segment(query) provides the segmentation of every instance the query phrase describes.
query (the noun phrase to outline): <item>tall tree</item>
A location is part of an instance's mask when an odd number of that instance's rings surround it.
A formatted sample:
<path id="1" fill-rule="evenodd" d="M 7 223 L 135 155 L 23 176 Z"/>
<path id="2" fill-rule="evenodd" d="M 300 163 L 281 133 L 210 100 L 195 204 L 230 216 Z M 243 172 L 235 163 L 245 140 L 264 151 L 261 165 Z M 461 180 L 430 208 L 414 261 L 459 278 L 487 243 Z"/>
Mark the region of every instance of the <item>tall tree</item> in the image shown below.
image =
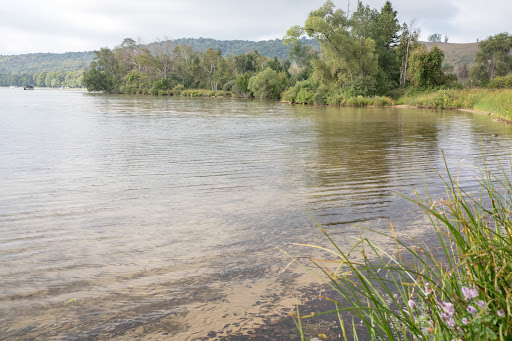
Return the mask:
<path id="1" fill-rule="evenodd" d="M 415 27 L 415 20 L 410 20 L 409 26 L 405 22 L 402 26 L 401 33 L 399 39 L 399 44 L 397 48 L 398 56 L 401 60 L 400 77 L 400 86 L 405 86 L 407 77 L 407 73 L 409 61 L 409 56 L 411 52 L 419 46 L 418 39 L 420 33 L 420 29 Z"/>
<path id="2" fill-rule="evenodd" d="M 428 40 L 429 42 L 433 42 L 440 43 L 441 41 L 441 34 L 437 33 L 433 33 L 435 34 L 432 34 L 428 36 Z"/>
<path id="3" fill-rule="evenodd" d="M 491 80 L 497 76 L 503 76 L 512 71 L 512 58 L 511 54 L 512 44 L 512 36 L 507 33 L 499 33 L 484 40 L 479 43 L 479 50 L 477 53 L 475 63 L 475 70 L 471 73 L 476 74 L 481 74 L 483 77 L 482 81 L 486 82 Z"/>
<path id="4" fill-rule="evenodd" d="M 377 10 L 371 9 L 368 5 L 364 6 L 362 2 L 358 0 L 356 11 L 351 15 L 349 23 L 351 27 L 351 32 L 356 39 L 364 38 L 362 39 L 371 38 L 375 40 L 377 34 L 378 26 L 378 18 L 379 14 Z"/>
<path id="5" fill-rule="evenodd" d="M 400 59 L 397 49 L 400 42 L 399 38 L 399 34 L 401 27 L 397 18 L 397 13 L 393 8 L 390 2 L 386 1 L 379 14 L 377 19 L 375 40 L 376 42 L 376 53 L 378 56 L 379 72 L 377 75 L 377 89 L 379 93 L 384 94 L 394 88 L 398 87 L 400 80 Z"/>
<path id="6" fill-rule="evenodd" d="M 304 33 L 320 42 L 322 53 L 322 58 L 314 61 L 314 78 L 327 84 L 331 83 L 339 87 L 348 86 L 352 83 L 365 83 L 366 88 L 372 88 L 374 80 L 374 76 L 378 68 L 376 55 L 374 54 L 375 46 L 374 40 L 368 37 L 359 36 L 351 31 L 351 21 L 341 9 L 336 10 L 333 2 L 329 0 L 317 10 L 310 12 L 304 26 L 294 26 L 288 30 L 285 40 L 292 43 L 298 40 Z M 361 33 L 366 29 L 361 27 Z"/>
<path id="7" fill-rule="evenodd" d="M 217 71 L 221 58 L 222 58 L 220 50 L 214 50 L 210 48 L 202 54 L 201 57 L 200 63 L 210 84 L 211 90 L 217 91 L 220 79 Z"/>
<path id="8" fill-rule="evenodd" d="M 423 44 L 411 53 L 409 69 L 409 75 L 412 85 L 418 88 L 422 88 L 436 86 L 444 84 L 445 79 L 442 67 L 444 58 L 444 52 L 435 45 L 429 52 Z"/>
<path id="9" fill-rule="evenodd" d="M 89 91 L 101 91 L 109 93 L 118 92 L 120 80 L 119 65 L 118 61 L 112 50 L 106 48 L 102 48 L 98 51 L 95 51 L 96 56 L 94 61 L 90 64 L 90 70 L 84 73 L 83 79 L 83 83 Z"/>
<path id="10" fill-rule="evenodd" d="M 197 82 L 195 74 L 198 74 L 199 64 L 199 60 L 198 53 L 193 50 L 189 45 L 179 45 L 174 48 L 172 59 L 172 67 L 173 75 L 179 83 L 183 84 L 185 88 L 191 88 L 196 86 Z"/>

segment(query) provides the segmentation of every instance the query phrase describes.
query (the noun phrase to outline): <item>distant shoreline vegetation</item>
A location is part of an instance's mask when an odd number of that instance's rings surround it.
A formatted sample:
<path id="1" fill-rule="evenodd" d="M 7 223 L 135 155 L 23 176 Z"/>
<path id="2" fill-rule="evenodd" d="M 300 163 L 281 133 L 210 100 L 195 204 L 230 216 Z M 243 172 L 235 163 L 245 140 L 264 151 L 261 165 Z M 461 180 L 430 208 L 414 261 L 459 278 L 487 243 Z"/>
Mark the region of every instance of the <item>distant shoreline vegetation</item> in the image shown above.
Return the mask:
<path id="1" fill-rule="evenodd" d="M 373 9 L 358 2 L 357 7 L 349 16 L 328 0 L 322 7 L 309 13 L 304 25 L 291 27 L 282 41 L 289 48 L 288 59 L 271 58 L 256 51 L 224 57 L 221 50 L 212 48 L 199 52 L 186 45 L 175 45 L 170 41 L 146 45 L 137 44 L 133 39 L 127 38 L 114 49 L 103 48 L 95 52 L 96 56 L 83 76 L 83 85 L 90 91 L 99 91 L 110 93 L 162 95 L 212 96 L 272 99 L 304 104 L 343 105 L 363 106 L 368 105 L 391 105 L 394 99 L 404 97 L 403 101 L 413 101 L 419 93 L 468 87 L 512 88 L 512 36 L 507 33 L 501 33 L 481 41 L 472 66 L 464 64 L 455 70 L 444 64 L 444 52 L 435 44 L 430 44 L 430 49 L 418 42 L 419 30 L 413 23 L 399 24 L 396 12 L 388 0 L 380 10 Z M 440 103 L 435 102 L 434 107 L 460 107 L 459 103 Z M 319 52 L 306 43 L 313 39 L 319 44 Z M 432 35 L 432 43 L 438 43 L 439 35 Z M 472 105 L 463 104 L 465 108 L 472 109 Z M 503 92 L 506 101 L 508 92 Z"/>
<path id="2" fill-rule="evenodd" d="M 477 109 L 488 95 L 500 105 L 483 106 L 494 108 L 500 117 L 509 119 L 510 92 L 503 90 L 498 95 L 491 91 L 470 92 L 462 89 L 477 88 L 512 89 L 512 36 L 507 33 L 500 33 L 478 43 L 478 50 L 471 56 L 463 55 L 455 66 L 446 63 L 443 49 L 447 49 L 448 36 L 442 44 L 440 33 L 429 36 L 428 47 L 418 41 L 419 29 L 413 22 L 400 24 L 396 12 L 388 0 L 381 9 L 374 9 L 359 2 L 355 10 L 348 15 L 330 0 L 318 9 L 310 12 L 304 24 L 291 27 L 282 41 L 256 42 L 235 41 L 236 50 L 231 49 L 228 42 L 202 38 L 160 41 L 145 45 L 128 38 L 114 49 L 104 48 L 94 52 L 94 58 L 88 67 L 75 71 L 42 71 L 32 74 L 5 74 L 0 67 L 0 85 L 31 85 L 51 87 L 85 87 L 90 91 L 121 94 L 259 98 L 271 99 L 300 104 L 367 106 L 387 106 L 394 102 L 423 107 Z M 240 54 L 234 54 L 252 47 L 267 47 L 266 55 L 254 50 Z M 274 57 L 267 56 L 275 51 Z M 452 53 L 450 61 L 455 61 Z"/>

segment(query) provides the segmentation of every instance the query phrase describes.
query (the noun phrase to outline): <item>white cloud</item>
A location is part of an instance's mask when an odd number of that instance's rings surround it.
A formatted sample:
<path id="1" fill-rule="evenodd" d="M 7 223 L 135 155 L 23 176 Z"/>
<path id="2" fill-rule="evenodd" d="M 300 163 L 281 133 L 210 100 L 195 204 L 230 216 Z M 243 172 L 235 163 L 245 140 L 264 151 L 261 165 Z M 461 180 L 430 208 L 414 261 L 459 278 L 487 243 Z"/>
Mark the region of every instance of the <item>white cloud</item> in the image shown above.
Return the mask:
<path id="1" fill-rule="evenodd" d="M 308 13 L 322 5 L 325 0 L 266 0 L 254 1 L 232 0 L 145 0 L 94 0 L 80 1 L 58 0 L 16 0 L 3 3 L 0 12 L 0 54 L 52 51 L 57 52 L 91 50 L 106 46 L 113 47 L 127 37 L 140 38 L 145 42 L 151 42 L 157 38 L 208 37 L 219 39 L 264 40 L 281 38 L 290 26 L 304 23 Z M 494 34 L 510 30 L 509 16 L 512 11 L 512 0 L 488 0 L 483 4 L 474 0 L 431 0 L 427 1 L 396 0 L 392 2 L 401 22 L 407 22 L 415 17 L 422 30 L 423 40 L 432 32 L 450 36 L 450 42 L 468 42 Z M 386 0 L 365 0 L 364 3 L 380 10 Z M 347 9 L 348 0 L 334 0 L 338 8 Z M 356 7 L 356 1 L 352 0 L 350 5 L 352 10 Z"/>

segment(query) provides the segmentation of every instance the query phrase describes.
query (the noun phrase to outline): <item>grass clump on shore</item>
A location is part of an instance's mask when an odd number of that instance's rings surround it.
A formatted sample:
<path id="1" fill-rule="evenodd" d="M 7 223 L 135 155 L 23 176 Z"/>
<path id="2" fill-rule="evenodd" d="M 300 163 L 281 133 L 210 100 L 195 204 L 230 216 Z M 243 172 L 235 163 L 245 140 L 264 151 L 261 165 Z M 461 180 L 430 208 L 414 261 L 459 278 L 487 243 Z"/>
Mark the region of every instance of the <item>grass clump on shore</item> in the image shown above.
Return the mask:
<path id="1" fill-rule="evenodd" d="M 233 97 L 233 95 L 231 92 L 227 91 L 218 90 L 218 91 L 211 90 L 197 89 L 187 89 L 189 90 L 185 90 L 181 91 L 181 96 L 192 97 Z"/>
<path id="2" fill-rule="evenodd" d="M 324 85 L 319 85 L 316 83 L 309 80 L 299 82 L 294 86 L 282 93 L 282 100 L 286 102 L 298 104 L 312 104 L 327 105 L 350 106 L 356 107 L 375 106 L 390 106 L 395 104 L 391 98 L 382 96 L 362 96 L 355 91 L 330 88 Z"/>
<path id="3" fill-rule="evenodd" d="M 411 95 L 406 95 L 399 99 L 398 104 L 402 104 L 419 107 L 445 109 L 468 109 L 482 111 L 492 113 L 498 117 L 507 120 L 512 120 L 512 89 L 502 89 L 498 90 L 488 89 L 473 89 L 455 90 L 442 90 L 426 92 L 422 92 Z"/>
<path id="4" fill-rule="evenodd" d="M 320 227 L 332 244 L 333 250 L 316 247 L 330 252 L 335 258 L 327 260 L 309 259 L 321 271 L 316 274 L 332 287 L 342 298 L 334 300 L 337 309 L 327 313 L 338 313 L 344 339 L 346 339 L 342 315 L 349 312 L 357 317 L 358 321 L 352 321 L 355 340 L 357 336 L 355 325 L 360 319 L 372 340 L 512 340 L 512 187 L 509 176 L 504 172 L 496 176 L 483 168 L 480 175 L 481 193 L 476 197 L 459 186 L 458 179 L 453 179 L 449 174 L 445 183 L 448 199 L 434 200 L 429 196 L 426 200 L 410 198 L 429 218 L 439 241 L 439 247 L 433 248 L 414 240 L 406 242 L 397 237 L 392 226 L 390 235 L 383 234 L 397 246 L 391 252 L 386 251 L 362 236 L 349 252 L 343 252 L 322 227 Z M 336 266 L 327 268 L 334 261 Z"/>
<path id="5" fill-rule="evenodd" d="M 482 97 L 474 104 L 473 108 L 476 110 L 488 112 L 493 113 L 506 120 L 512 121 L 512 88 L 507 90 L 501 90 L 489 91 L 489 93 Z"/>

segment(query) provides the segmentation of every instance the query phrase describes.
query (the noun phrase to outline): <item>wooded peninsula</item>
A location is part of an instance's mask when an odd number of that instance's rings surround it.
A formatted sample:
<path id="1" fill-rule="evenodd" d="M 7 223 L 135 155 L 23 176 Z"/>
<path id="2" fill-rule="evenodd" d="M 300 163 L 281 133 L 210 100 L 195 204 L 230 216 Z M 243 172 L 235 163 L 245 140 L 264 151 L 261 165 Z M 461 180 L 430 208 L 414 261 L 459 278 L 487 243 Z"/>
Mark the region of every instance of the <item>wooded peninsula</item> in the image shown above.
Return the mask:
<path id="1" fill-rule="evenodd" d="M 35 85 L 52 86 L 86 87 L 90 91 L 110 93 L 170 96 L 201 96 L 275 99 L 298 104 L 343 105 L 357 106 L 402 104 L 438 108 L 464 108 L 491 112 L 507 120 L 512 118 L 512 90 L 512 69 L 512 36 L 508 33 L 499 33 L 480 42 L 473 60 L 453 65 L 446 63 L 440 34 L 431 34 L 428 46 L 418 41 L 420 30 L 413 21 L 400 24 L 391 3 L 387 1 L 379 11 L 359 1 L 356 10 L 350 13 L 335 8 L 334 3 L 328 0 L 324 5 L 310 13 L 304 24 L 291 27 L 282 42 L 289 50 L 288 58 L 270 57 L 255 50 L 247 53 L 224 56 L 221 49 L 208 48 L 200 52 L 189 45 L 176 43 L 169 40 L 143 45 L 128 37 L 116 48 L 101 48 L 88 67 L 78 71 L 56 72 L 40 72 L 32 76 Z M 448 44 L 448 37 L 444 36 L 444 44 Z"/>

